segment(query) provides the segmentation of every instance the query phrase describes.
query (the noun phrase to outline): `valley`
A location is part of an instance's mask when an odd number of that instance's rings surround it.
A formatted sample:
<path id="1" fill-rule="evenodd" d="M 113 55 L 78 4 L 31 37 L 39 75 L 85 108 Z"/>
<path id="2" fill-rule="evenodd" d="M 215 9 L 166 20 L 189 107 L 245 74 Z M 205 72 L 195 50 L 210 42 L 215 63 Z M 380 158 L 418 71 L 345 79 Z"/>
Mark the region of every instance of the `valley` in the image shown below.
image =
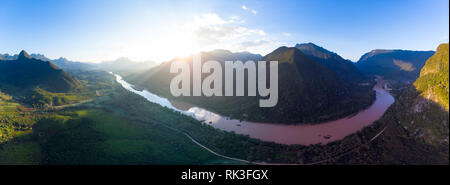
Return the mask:
<path id="1" fill-rule="evenodd" d="M 449 0 L 367 0 L 363 1 L 353 0 L 253 0 L 237 1 L 215 0 L 168 1 L 130 0 L 3 0 L 0 6 L 0 130 L 0 166 L 3 179 L 40 181 L 46 182 L 62 178 L 81 183 L 112 180 L 116 183 L 186 184 L 271 184 L 278 185 L 314 183 L 340 184 L 365 183 L 383 184 L 397 180 L 405 184 L 422 181 L 432 184 L 442 183 L 450 163 L 449 64 Z"/>
<path id="2" fill-rule="evenodd" d="M 441 110 L 434 104 L 422 99 L 410 101 L 416 92 L 402 82 L 398 82 L 394 79 L 384 80 L 385 76 L 365 77 L 338 85 L 326 86 L 328 80 L 317 78 L 323 87 L 335 88 L 351 99 L 355 96 L 348 88 L 358 89 L 358 93 L 367 92 L 358 101 L 371 103 L 360 107 L 351 113 L 337 114 L 321 121 L 304 122 L 280 121 L 274 123 L 271 118 L 266 121 L 246 121 L 250 118 L 224 116 L 206 107 L 199 106 L 194 102 L 166 98 L 138 85 L 131 85 L 126 79 L 135 79 L 133 75 L 123 78 L 119 75 L 99 70 L 61 70 L 49 63 L 49 71 L 60 71 L 64 78 L 73 80 L 74 88 L 61 90 L 44 85 L 49 80 L 40 78 L 32 83 L 2 83 L 0 97 L 0 164 L 406 164 L 412 163 L 427 164 L 440 164 L 448 162 L 445 158 L 448 154 L 448 132 L 442 131 L 449 127 L 445 122 L 448 118 L 448 76 L 448 64 L 439 61 L 448 61 L 445 45 L 438 49 L 438 55 L 429 60 L 414 85 L 422 91 L 440 106 L 447 107 Z M 287 66 L 296 61 L 310 67 L 318 68 L 326 74 L 336 77 L 337 82 L 351 77 L 341 77 L 327 68 L 301 54 L 298 49 L 285 47 L 267 59 L 287 52 L 289 56 L 297 56 L 292 59 L 285 60 Z M 410 102 L 422 102 L 424 112 L 416 115 L 404 115 L 397 110 L 407 107 L 418 107 Z M 422 116 L 426 116 L 430 124 L 408 124 L 424 122 Z M 39 59 L 32 59 L 25 54 L 21 54 L 26 59 L 39 63 Z M 14 73 L 7 73 L 3 80 L 14 77 Z M 371 91 L 376 96 L 371 100 Z M 307 45 L 309 49 L 317 46 Z M 408 128 L 413 128 L 411 134 Z M 337 107 L 342 105 L 335 102 Z M 297 58 L 304 58 L 300 62 Z M 68 87 L 65 83 L 61 87 Z M 238 100 L 232 104 L 246 99 Z M 389 92 L 394 92 L 392 97 Z"/>
<path id="3" fill-rule="evenodd" d="M 371 124 L 380 118 L 387 109 L 394 101 L 394 99 L 385 88 L 387 84 L 380 78 L 377 79 L 377 84 L 373 87 L 377 94 L 375 102 L 367 109 L 357 113 L 354 115 L 336 120 L 312 124 L 300 123 L 296 125 L 261 123 L 257 123 L 227 118 L 220 115 L 209 110 L 197 107 L 176 107 L 168 100 L 146 91 L 138 91 L 134 89 L 132 85 L 123 80 L 118 74 L 115 79 L 126 89 L 146 98 L 150 102 L 155 103 L 194 118 L 206 124 L 224 131 L 234 132 L 238 134 L 248 135 L 249 137 L 265 141 L 283 144 L 302 144 L 300 145 L 322 144 L 343 139 L 344 137 L 354 133 Z M 177 103 L 187 105 L 181 101 Z"/>
<path id="4" fill-rule="evenodd" d="M 278 61 L 278 101 L 276 106 L 268 108 L 259 106 L 259 100 L 261 96 L 248 97 L 242 96 L 184 96 L 174 97 L 170 91 L 170 81 L 178 74 L 169 72 L 171 65 L 177 61 L 185 61 L 193 70 L 193 55 L 183 58 L 177 58 L 161 64 L 145 72 L 124 76 L 124 79 L 142 89 L 146 89 L 159 96 L 164 97 L 172 101 L 184 102 L 208 109 L 221 115 L 235 119 L 257 122 L 267 122 L 281 124 L 314 123 L 333 120 L 354 114 L 370 106 L 375 99 L 375 91 L 371 88 L 376 82 L 372 79 L 360 74 L 354 66 L 352 70 L 347 70 L 348 61 L 340 60 L 323 62 L 316 60 L 294 47 L 280 47 L 265 56 L 248 53 L 235 53 L 224 50 L 215 50 L 207 52 L 200 52 L 202 63 L 212 60 L 219 61 L 224 69 L 225 61 Z M 353 80 L 343 79 L 342 73 L 352 75 Z M 245 75 L 244 84 L 249 84 L 249 77 Z M 331 62 L 337 64 L 330 66 L 325 64 Z M 203 74 L 199 77 L 203 80 L 207 75 Z M 330 53 L 322 48 L 321 53 Z M 244 86 L 244 92 L 248 92 L 248 87 Z M 226 82 L 222 82 L 223 89 Z M 367 83 L 367 86 L 358 84 Z"/>

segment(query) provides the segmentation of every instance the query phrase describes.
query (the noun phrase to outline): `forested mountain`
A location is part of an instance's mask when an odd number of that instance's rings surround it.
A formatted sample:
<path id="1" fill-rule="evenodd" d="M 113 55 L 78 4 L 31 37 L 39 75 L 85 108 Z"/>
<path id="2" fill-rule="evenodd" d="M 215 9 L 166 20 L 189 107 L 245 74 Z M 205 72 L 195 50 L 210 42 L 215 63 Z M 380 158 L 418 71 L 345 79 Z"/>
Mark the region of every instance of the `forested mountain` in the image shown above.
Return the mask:
<path id="1" fill-rule="evenodd" d="M 363 55 L 356 64 L 357 68 L 362 72 L 369 75 L 379 75 L 389 79 L 406 82 L 410 83 L 415 81 L 418 76 L 427 59 L 435 53 L 432 51 L 420 51 L 398 50 L 385 50 L 377 49 Z"/>
<path id="2" fill-rule="evenodd" d="M 449 44 L 441 44 L 437 49 L 436 53 L 432 57 L 427 60 L 426 65 L 422 69 L 420 73 L 420 77 L 415 81 L 414 85 L 421 94 L 424 97 L 436 103 L 448 111 L 449 109 Z"/>
<path id="3" fill-rule="evenodd" d="M 175 59 L 169 62 L 164 63 L 141 74 L 128 76 L 127 80 L 147 89 L 152 92 L 171 99 L 183 101 L 212 110 L 226 116 L 235 118 L 266 122 L 298 123 L 301 122 L 316 122 L 322 120 L 334 119 L 354 112 L 369 105 L 374 98 L 374 94 L 369 86 L 356 86 L 350 90 L 350 85 L 344 82 L 340 76 L 320 62 L 313 60 L 296 48 L 281 47 L 262 58 L 258 55 L 247 53 L 234 53 L 224 50 L 216 50 L 209 52 L 202 52 L 202 63 L 211 60 L 216 60 L 224 64 L 224 61 L 246 61 L 250 60 L 255 61 L 279 61 L 279 96 L 278 103 L 275 107 L 267 108 L 259 108 L 259 97 L 224 97 L 207 97 L 203 96 L 199 97 L 173 97 L 170 92 L 170 81 L 178 74 L 171 74 L 170 69 L 171 63 L 178 60 L 183 60 L 187 62 L 192 66 L 192 57 Z M 203 74 L 201 78 L 205 78 L 209 74 Z"/>
<path id="4" fill-rule="evenodd" d="M 312 43 L 304 43 L 302 44 L 297 44 L 294 46 L 301 51 L 306 55 L 314 60 L 318 61 L 340 76 L 344 80 L 348 82 L 360 82 L 364 80 L 364 76 L 356 67 L 352 61 L 344 59 L 342 57 L 335 53 L 327 50 L 322 47 L 316 45 Z"/>
<path id="5" fill-rule="evenodd" d="M 32 58 L 26 51 L 22 51 L 15 60 L 4 60 L 0 61 L 0 85 L 4 91 L 11 92 L 21 92 L 39 87 L 51 92 L 65 92 L 73 90 L 79 86 L 79 82 L 74 78 L 56 66 L 51 62 Z"/>

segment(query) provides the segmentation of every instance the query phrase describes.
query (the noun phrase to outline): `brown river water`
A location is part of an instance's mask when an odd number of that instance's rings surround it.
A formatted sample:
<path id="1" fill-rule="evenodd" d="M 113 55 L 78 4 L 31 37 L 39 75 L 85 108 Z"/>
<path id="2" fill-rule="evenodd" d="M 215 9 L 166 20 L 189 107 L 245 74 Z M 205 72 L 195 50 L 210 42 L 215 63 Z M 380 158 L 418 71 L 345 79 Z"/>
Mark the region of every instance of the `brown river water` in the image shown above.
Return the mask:
<path id="1" fill-rule="evenodd" d="M 379 78 L 377 79 L 377 83 L 373 88 L 376 92 L 376 99 L 372 105 L 366 109 L 352 116 L 343 118 L 336 120 L 312 124 L 307 124 L 303 123 L 294 125 L 267 123 L 261 123 L 237 120 L 227 118 L 208 110 L 191 105 L 187 103 L 170 101 L 165 98 L 160 97 L 147 91 L 138 91 L 134 89 L 132 85 L 124 81 L 120 76 L 116 75 L 116 79 L 124 88 L 142 96 L 151 102 L 156 103 L 169 108 L 193 117 L 199 120 L 203 120 L 207 124 L 219 129 L 227 131 L 232 131 L 238 134 L 248 135 L 249 137 L 271 142 L 283 144 L 299 144 L 303 145 L 318 144 L 325 144 L 332 141 L 343 139 L 344 137 L 356 132 L 371 124 L 382 116 L 389 106 L 394 102 L 394 98 L 390 95 L 386 86 L 386 82 Z"/>

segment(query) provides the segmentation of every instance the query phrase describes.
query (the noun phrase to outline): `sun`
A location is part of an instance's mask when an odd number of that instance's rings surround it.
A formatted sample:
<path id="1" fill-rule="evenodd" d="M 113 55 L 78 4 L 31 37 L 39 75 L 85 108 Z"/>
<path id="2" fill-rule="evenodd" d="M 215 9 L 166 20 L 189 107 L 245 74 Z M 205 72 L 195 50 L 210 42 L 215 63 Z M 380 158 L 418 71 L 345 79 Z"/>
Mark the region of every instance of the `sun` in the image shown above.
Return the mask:
<path id="1" fill-rule="evenodd" d="M 160 34 L 142 35 L 133 39 L 133 41 L 126 43 L 126 47 L 124 47 L 124 52 L 126 56 L 130 56 L 139 60 L 145 60 L 149 59 L 154 60 L 157 62 L 162 62 L 170 60 L 177 57 L 185 57 L 191 54 L 201 51 L 202 47 L 196 41 L 194 34 L 191 30 L 184 29 L 183 30 L 181 26 L 180 29 L 173 28 L 173 29 L 161 31 Z"/>

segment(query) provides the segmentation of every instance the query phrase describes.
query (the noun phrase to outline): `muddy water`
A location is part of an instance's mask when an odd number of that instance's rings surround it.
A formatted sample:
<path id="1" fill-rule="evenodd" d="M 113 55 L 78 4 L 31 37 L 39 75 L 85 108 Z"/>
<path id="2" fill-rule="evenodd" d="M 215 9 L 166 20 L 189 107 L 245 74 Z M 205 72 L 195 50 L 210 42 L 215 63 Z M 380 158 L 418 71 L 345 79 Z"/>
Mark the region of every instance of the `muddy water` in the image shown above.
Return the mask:
<path id="1" fill-rule="evenodd" d="M 385 88 L 385 83 L 382 79 L 378 79 L 374 89 L 376 92 L 376 100 L 370 107 L 362 111 L 351 117 L 347 117 L 332 121 L 322 122 L 324 123 L 291 125 L 275 124 L 261 123 L 242 121 L 227 118 L 205 109 L 201 108 L 182 102 L 171 102 L 166 99 L 153 94 L 145 90 L 141 91 L 134 90 L 132 85 L 124 81 L 120 76 L 116 75 L 117 80 L 124 88 L 142 96 L 151 102 L 167 107 L 193 117 L 199 120 L 203 120 L 208 124 L 216 128 L 227 131 L 234 131 L 235 133 L 242 134 L 265 141 L 270 141 L 283 144 L 296 144 L 307 145 L 320 143 L 325 144 L 329 142 L 342 139 L 346 136 L 356 132 L 369 125 L 380 118 L 391 104 L 394 102 L 394 99 Z"/>

